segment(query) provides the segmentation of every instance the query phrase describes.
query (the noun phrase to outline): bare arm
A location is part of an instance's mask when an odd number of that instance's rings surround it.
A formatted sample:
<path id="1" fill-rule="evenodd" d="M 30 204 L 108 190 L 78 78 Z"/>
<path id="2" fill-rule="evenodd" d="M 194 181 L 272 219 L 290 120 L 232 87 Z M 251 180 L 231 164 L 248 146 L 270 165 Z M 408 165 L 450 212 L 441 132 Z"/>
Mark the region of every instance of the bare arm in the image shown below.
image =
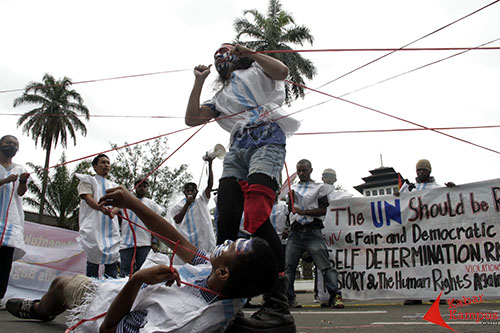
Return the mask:
<path id="1" fill-rule="evenodd" d="M 17 191 L 18 196 L 22 196 L 26 193 L 27 189 L 27 181 L 30 176 L 30 174 L 28 173 L 21 173 L 23 174 L 19 175 L 19 183 Z"/>
<path id="2" fill-rule="evenodd" d="M 193 196 L 190 196 L 186 197 L 186 202 L 179 213 L 174 216 L 174 221 L 178 224 L 180 224 L 184 218 L 187 211 L 192 202 L 194 201 L 195 197 Z"/>
<path id="3" fill-rule="evenodd" d="M 288 75 L 288 67 L 279 60 L 270 56 L 263 54 L 255 52 L 241 45 L 237 44 L 232 51 L 232 53 L 241 57 L 248 57 L 253 59 L 263 67 L 265 74 L 269 77 L 274 80 L 284 80 Z"/>
<path id="4" fill-rule="evenodd" d="M 188 249 L 180 248 L 182 247 L 177 248 L 177 255 L 185 262 L 191 263 L 197 248 L 187 240 L 168 222 L 152 210 L 146 206 L 126 189 L 120 186 L 119 187 L 107 190 L 105 195 L 99 200 L 99 205 L 111 204 L 117 207 L 131 209 L 146 226 L 147 228 L 164 237 L 174 242 L 180 241 L 180 245 Z M 164 240 L 162 240 L 167 246 L 173 249 L 175 248 L 175 244 Z"/>
<path id="5" fill-rule="evenodd" d="M 303 210 L 297 207 L 295 207 L 295 213 L 299 215 L 316 216 L 321 216 L 326 215 L 326 209 L 325 207 L 321 208 L 311 209 L 307 210 Z"/>
<path id="6" fill-rule="evenodd" d="M 104 207 L 98 204 L 92 196 L 91 194 L 82 194 L 81 193 L 80 198 L 86 202 L 88 206 L 95 210 L 102 212 L 104 214 L 109 216 L 110 215 L 110 211 Z"/>
<path id="7" fill-rule="evenodd" d="M 300 215 L 314 216 L 314 217 L 327 215 L 326 214 L 326 210 L 329 204 L 328 200 L 326 196 L 318 199 L 318 208 L 303 210 L 297 207 L 295 207 L 295 212 Z"/>
<path id="8" fill-rule="evenodd" d="M 194 84 L 189 98 L 185 116 L 185 121 L 186 125 L 191 126 L 195 126 L 200 125 L 205 123 L 216 116 L 216 114 L 209 107 L 200 105 L 200 98 L 202 89 L 206 78 L 209 74 L 211 65 L 207 66 L 200 65 L 194 68 L 195 80 Z"/>
<path id="9" fill-rule="evenodd" d="M 165 281 L 167 282 L 167 286 L 171 286 L 175 281 L 179 287 L 180 285 L 180 280 L 178 272 L 174 269 L 172 273 L 167 265 L 158 265 L 137 271 L 128 281 L 124 287 L 115 298 L 108 310 L 105 318 L 100 327 L 99 333 L 113 333 L 116 331 L 116 327 L 122 319 L 125 316 L 130 313 L 132 306 L 143 283 L 152 284 L 156 284 Z"/>
<path id="10" fill-rule="evenodd" d="M 211 191 L 213 187 L 213 171 L 212 166 L 213 158 L 209 158 L 211 159 L 207 159 L 208 165 L 209 174 L 208 179 L 207 186 L 205 190 L 205 195 L 208 199 L 211 195 Z"/>

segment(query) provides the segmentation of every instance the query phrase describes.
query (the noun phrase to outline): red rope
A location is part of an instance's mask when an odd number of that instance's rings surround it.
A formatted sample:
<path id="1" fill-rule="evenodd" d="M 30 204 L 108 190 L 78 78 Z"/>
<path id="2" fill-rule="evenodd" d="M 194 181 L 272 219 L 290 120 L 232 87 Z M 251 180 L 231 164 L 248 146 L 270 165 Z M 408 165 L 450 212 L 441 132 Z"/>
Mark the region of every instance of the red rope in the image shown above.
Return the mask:
<path id="1" fill-rule="evenodd" d="M 179 69 L 177 70 L 163 71 L 148 73 L 137 74 L 127 75 L 115 77 L 96 79 L 86 80 L 73 82 L 71 83 L 72 85 L 76 84 L 89 83 L 104 81 L 121 79 L 132 78 L 162 74 L 179 72 L 191 70 L 189 69 Z M 0 94 L 3 93 L 7 93 L 20 91 L 24 91 L 26 89 L 24 88 L 17 88 L 19 89 L 1 90 L 0 89 Z M 44 85 L 40 85 L 42 86 L 33 87 L 34 89 L 43 87 L 47 87 Z M 48 87 L 59 86 L 57 85 L 51 85 Z"/>
<path id="2" fill-rule="evenodd" d="M 159 238 L 169 241 L 173 243 L 173 241 L 154 232 L 137 224 L 130 220 L 128 214 L 127 209 L 124 209 L 124 216 L 116 215 L 129 222 L 128 223 L 133 235 L 134 245 L 134 251 L 131 263 L 129 280 L 133 274 L 135 260 L 137 249 L 137 242 L 135 230 L 134 226 L 139 227 L 153 234 Z M 156 171 L 174 154 L 183 146 L 196 134 L 207 124 L 205 123 L 172 153 L 163 161 L 150 173 L 140 182 L 134 187 L 134 190 L 143 182 L 154 172 Z M 88 319 L 80 320 L 77 324 L 70 328 L 65 331 L 68 332 L 79 326 L 87 321 L 91 321 L 96 320 L 101 317 L 106 315 L 106 312 L 95 317 Z M 181 283 L 210 292 L 214 294 L 222 296 L 221 294 L 215 291 L 211 290 L 198 286 L 194 285 L 181 281 Z M 173 259 L 179 245 L 180 241 L 176 241 L 175 245 L 171 260 L 170 267 L 171 272 L 175 271 L 174 270 L 173 265 Z M 199 254 L 188 249 L 183 247 L 185 249 L 209 261 L 209 259 Z M 106 208 L 110 211 L 112 209 Z"/>
<path id="3" fill-rule="evenodd" d="M 224 296 L 220 293 L 216 291 L 206 288 L 192 284 L 182 281 L 181 280 L 181 284 L 182 284 L 199 289 L 209 293 L 211 293 L 217 296 L 222 297 Z"/>
<path id="4" fill-rule="evenodd" d="M 176 252 L 178 247 L 182 248 L 187 251 L 208 261 L 211 260 L 210 259 L 181 245 L 180 246 L 180 241 L 175 242 L 146 228 L 139 225 L 132 221 L 128 217 L 117 215 L 126 220 L 131 224 L 132 224 L 147 231 L 156 236 L 173 244 L 175 244 L 174 251 L 171 258 L 170 267 L 171 272 L 173 272 L 173 258 Z M 68 333 L 79 326 L 88 321 L 94 321 L 106 315 L 108 313 L 106 312 L 89 319 L 82 319 L 76 324 L 66 330 L 65 333 Z M 192 284 L 180 280 L 180 283 L 188 286 L 202 290 L 206 292 L 211 293 L 220 297 L 223 297 L 223 295 L 216 291 L 206 288 Z M 109 208 L 105 208 L 109 210 Z M 132 266 L 131 269 L 132 272 Z"/>
<path id="5" fill-rule="evenodd" d="M 134 190 L 144 182 L 149 176 L 155 172 L 173 155 L 181 148 L 193 137 L 206 126 L 207 123 L 205 123 L 199 127 L 196 131 L 175 150 L 166 158 L 154 169 L 143 179 L 138 183 L 135 185 Z"/>
<path id="6" fill-rule="evenodd" d="M 142 115 L 94 115 L 90 114 L 88 118 L 143 118 L 150 119 L 148 118 L 161 119 L 183 119 L 186 117 L 182 116 L 171 116 L 149 115 L 148 116 Z M 21 116 L 25 114 L 23 113 L 0 113 L 0 115 L 5 116 Z M 49 117 L 61 117 L 66 116 L 59 114 L 44 114 L 38 116 Z M 76 117 L 85 118 L 87 116 L 78 114 L 79 115 L 75 115 Z"/>
<path id="7" fill-rule="evenodd" d="M 47 170 L 68 164 L 72 163 L 106 153 L 114 151 L 149 141 L 166 136 L 174 134 L 191 129 L 193 127 L 187 127 L 182 129 L 163 134 L 149 138 L 141 140 L 128 144 L 118 147 L 110 149 L 97 153 L 96 153 L 61 163 L 38 170 L 41 171 Z M 251 109 L 247 109 L 232 115 L 223 116 L 216 119 L 212 119 L 203 124 L 197 126 L 204 126 L 209 123 L 215 122 L 240 115 L 241 114 L 253 110 Z"/>
<path id="8" fill-rule="evenodd" d="M 430 36 L 466 18 L 471 16 L 488 7 L 500 1 L 500 0 L 496 0 L 468 14 L 429 33 L 406 44 L 399 49 L 402 49 L 409 46 Z M 344 74 L 316 88 L 319 89 L 327 85 L 336 81 L 353 73 L 392 54 L 397 51 L 392 51 L 375 59 Z"/>
<path id="9" fill-rule="evenodd" d="M 174 271 L 173 264 L 174 257 L 177 251 L 177 249 L 180 243 L 180 240 L 178 240 L 175 244 L 171 258 L 170 263 L 170 270 L 173 274 Z"/>
<path id="10" fill-rule="evenodd" d="M 124 219 L 128 221 L 137 227 L 138 227 L 152 234 L 158 238 L 159 238 L 174 245 L 175 245 L 176 242 L 165 237 L 136 223 L 125 217 L 118 214 L 116 215 L 119 216 Z M 209 258 L 198 253 L 180 244 L 177 246 L 183 249 L 208 261 L 210 260 Z"/>
<path id="11" fill-rule="evenodd" d="M 374 83 L 354 90 L 343 94 L 339 97 L 344 97 L 350 94 L 358 92 L 363 90 L 377 85 L 391 80 L 411 73 L 416 71 L 430 66 L 455 57 L 463 54 L 474 49 L 468 49 L 443 58 L 437 60 L 404 72 L 390 77 Z M 490 44 L 500 40 L 500 37 L 491 41 L 482 44 L 478 46 L 478 47 Z"/>
<path id="12" fill-rule="evenodd" d="M 316 135 L 337 134 L 347 134 L 370 133 L 376 133 L 393 132 L 416 131 L 424 131 L 428 130 L 432 131 L 437 130 L 458 130 L 477 129 L 481 129 L 496 128 L 500 127 L 500 125 L 485 125 L 483 126 L 470 126 L 450 127 L 428 128 L 411 128 L 389 129 L 383 129 L 361 130 L 354 130 L 336 131 L 314 132 L 308 132 L 296 133 L 293 135 Z"/>
<path id="13" fill-rule="evenodd" d="M 291 81 L 286 80 L 286 82 L 296 85 L 301 87 L 333 98 L 365 109 L 372 111 L 391 118 L 405 122 L 424 129 L 433 131 L 434 132 L 454 139 L 463 142 L 495 153 L 500 154 L 500 152 L 495 150 L 472 142 L 464 139 L 459 138 L 454 136 L 437 130 L 433 130 L 425 126 L 412 121 L 407 120 L 403 118 L 395 116 L 367 106 L 348 100 L 314 89 L 308 87 Z"/>
<path id="14" fill-rule="evenodd" d="M 134 246 L 133 254 L 130 266 L 130 270 L 129 279 L 133 274 L 134 270 L 134 266 L 136 258 L 137 248 L 137 242 L 135 229 L 133 225 L 132 225 L 129 220 L 128 224 L 133 236 Z M 127 218 L 129 218 L 128 214 L 127 209 L 124 209 L 124 213 Z"/>
<path id="15" fill-rule="evenodd" d="M 207 124 L 205 123 L 194 133 L 186 140 L 173 152 L 166 158 L 153 170 L 143 179 L 138 183 L 134 186 L 134 191 L 141 184 L 152 174 L 156 171 L 173 155 L 182 147 Z M 129 219 L 128 214 L 126 209 L 124 210 L 126 218 L 129 222 L 129 226 L 132 232 L 134 244 L 134 250 L 132 259 L 131 264 L 129 278 L 133 275 L 134 268 L 133 270 L 133 268 L 135 261 L 137 250 L 137 242 L 135 230 L 131 223 L 132 221 Z M 171 270 L 173 273 L 172 263 L 171 265 Z M 175 248 L 176 250 L 177 246 L 177 244 Z"/>
<path id="16" fill-rule="evenodd" d="M 109 115 L 103 114 L 89 114 L 89 118 L 131 118 L 154 119 L 185 119 L 185 116 L 172 116 L 150 115 L 123 115 L 107 114 Z M 57 114 L 42 114 L 37 117 L 66 117 L 65 115 Z M 21 116 L 25 113 L 0 113 L 0 115 L 5 116 Z M 196 117 L 192 116 L 191 119 L 206 119 L 206 117 L 200 117 L 202 116 Z M 83 118 L 87 116 L 78 114 L 76 117 Z"/>
<path id="17" fill-rule="evenodd" d="M 159 138 L 166 136 L 184 131 L 191 129 L 190 127 L 187 127 L 182 129 L 171 132 L 153 137 L 146 139 L 145 139 L 128 144 L 118 147 L 110 149 L 97 153 L 93 153 L 93 154 L 82 157 L 61 163 L 42 169 L 38 170 L 41 171 L 48 170 L 54 168 L 82 160 L 96 156 L 100 154 L 103 154 L 121 149 L 134 145 L 142 143 Z"/>
<path id="18" fill-rule="evenodd" d="M 258 53 L 268 53 L 299 52 L 315 52 L 335 50 L 338 51 L 353 51 L 357 50 L 362 51 L 374 50 L 381 51 L 383 50 L 391 52 L 349 72 L 317 88 L 318 89 L 339 79 L 383 58 L 397 51 L 406 50 L 412 50 L 404 48 L 415 43 L 450 26 L 468 17 L 473 15 L 486 8 L 500 1 L 500 0 L 496 0 L 460 18 L 415 40 L 397 49 L 335 49 L 313 50 L 289 50 L 261 51 Z M 163 71 L 150 73 L 136 74 L 107 78 L 88 80 L 78 81 L 71 83 L 74 84 L 89 83 L 94 82 L 120 79 L 131 78 L 177 72 L 191 70 L 189 69 L 178 69 L 180 70 Z M 24 90 L 24 88 L 17 88 L 19 89 L 0 90 L 0 94 L 3 93 L 15 92 Z M 435 49 L 429 48 L 426 50 L 433 50 Z M 437 50 L 445 48 L 434 48 Z M 491 48 L 482 48 L 486 50 Z M 412 49 L 416 51 L 420 49 Z M 461 48 L 462 50 L 467 48 Z"/>
<path id="19" fill-rule="evenodd" d="M 65 330 L 65 333 L 68 333 L 79 326 L 88 321 L 94 321 L 106 315 L 108 313 L 106 312 L 103 313 L 98 315 L 92 318 L 88 319 L 83 319 L 79 321 L 74 325 Z"/>
<path id="20" fill-rule="evenodd" d="M 471 47 L 429 47 L 427 48 L 347 48 L 325 49 L 316 49 L 294 50 L 279 50 L 259 51 L 255 51 L 252 53 L 261 53 L 265 54 L 278 53 L 293 53 L 316 52 L 381 52 L 394 51 L 392 52 L 401 51 L 446 51 L 469 50 L 500 50 L 500 47 L 477 47 L 479 48 Z"/>
<path id="21" fill-rule="evenodd" d="M 294 200 L 292 193 L 290 181 L 290 178 L 287 166 L 287 165 L 286 161 L 284 164 L 287 176 L 287 182 L 289 191 L 290 203 L 292 207 L 292 212 L 295 213 Z"/>

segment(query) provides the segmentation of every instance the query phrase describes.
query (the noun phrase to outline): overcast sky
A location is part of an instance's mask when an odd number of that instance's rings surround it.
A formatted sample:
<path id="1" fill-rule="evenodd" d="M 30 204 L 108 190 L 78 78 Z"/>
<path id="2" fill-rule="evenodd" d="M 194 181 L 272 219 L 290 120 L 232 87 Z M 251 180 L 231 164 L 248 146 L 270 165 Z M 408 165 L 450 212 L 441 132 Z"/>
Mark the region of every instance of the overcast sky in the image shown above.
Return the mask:
<path id="1" fill-rule="evenodd" d="M 214 52 L 221 43 L 234 39 L 233 21 L 246 9 L 267 10 L 267 0 L 244 1 L 226 0 L 204 1 L 46 1 L 0 0 L 0 29 L 2 44 L 0 56 L 0 90 L 23 88 L 31 81 L 41 81 L 44 73 L 79 81 L 163 71 L 186 70 L 173 73 L 74 85 L 93 115 L 160 116 L 182 117 L 165 119 L 109 118 L 90 118 L 87 137 L 78 136 L 76 148 L 70 144 L 66 153 L 69 160 L 109 149 L 111 143 L 133 142 L 186 127 L 182 118 L 193 82 L 192 68 L 199 64 L 210 64 Z M 313 163 L 313 178 L 320 181 L 322 169 L 335 168 L 339 181 L 351 194 L 360 195 L 352 187 L 361 184 L 371 169 L 384 165 L 393 167 L 407 178 L 414 179 L 416 161 L 424 157 L 431 161 L 436 180 L 441 183 L 452 181 L 458 184 L 497 178 L 500 168 L 500 155 L 429 131 L 380 133 L 305 135 L 295 135 L 287 143 L 287 164 L 292 173 L 298 159 L 307 158 Z M 392 80 L 346 96 L 348 100 L 427 127 L 444 127 L 500 125 L 500 50 L 472 51 Z M 396 1 L 382 0 L 305 1 L 283 0 L 283 8 L 292 14 L 297 24 L 308 26 L 315 40 L 313 45 L 296 46 L 296 49 L 398 48 L 486 5 L 493 1 L 445 0 Z M 310 93 L 302 100 L 294 102 L 287 112 L 295 112 L 325 101 L 330 101 L 295 114 L 302 122 L 300 133 L 332 131 L 415 128 L 415 126 L 318 93 Z M 320 89 L 325 93 L 338 96 L 451 55 L 458 51 L 408 51 L 396 53 Z M 410 47 L 474 47 L 500 37 L 500 2 L 415 44 Z M 319 74 L 306 86 L 316 88 L 384 54 L 380 52 L 317 52 L 302 54 L 315 63 Z M 172 167 L 186 162 L 197 183 L 203 167 L 202 155 L 217 143 L 228 144 L 229 134 L 213 123 L 208 125 L 165 163 Z M 21 148 L 13 161 L 23 164 L 29 161 L 39 165 L 44 164 L 44 152 L 16 127 L 17 116 L 9 115 L 28 111 L 27 107 L 13 108 L 12 103 L 22 92 L 0 93 L 0 135 L 17 134 Z M 446 130 L 450 134 L 499 151 L 500 129 Z M 193 133 L 192 129 L 169 136 L 170 154 Z M 214 91 L 207 82 L 201 99 L 208 99 Z M 59 147 L 52 155 L 51 166 L 57 162 L 62 151 Z M 214 164 L 216 179 L 222 171 L 222 162 L 217 160 Z M 500 46 L 500 41 L 488 46 Z"/>

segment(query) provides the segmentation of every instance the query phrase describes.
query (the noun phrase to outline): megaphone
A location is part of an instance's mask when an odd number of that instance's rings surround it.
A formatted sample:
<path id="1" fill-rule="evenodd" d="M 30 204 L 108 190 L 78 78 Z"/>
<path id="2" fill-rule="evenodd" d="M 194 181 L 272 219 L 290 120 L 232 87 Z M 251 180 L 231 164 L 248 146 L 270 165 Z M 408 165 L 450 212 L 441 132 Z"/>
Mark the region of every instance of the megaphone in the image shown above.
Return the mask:
<path id="1" fill-rule="evenodd" d="M 206 152 L 206 154 L 202 156 L 203 161 L 204 160 L 206 160 L 209 158 L 217 158 L 221 159 L 225 156 L 226 152 L 225 147 L 220 144 L 216 144 L 212 150 Z"/>

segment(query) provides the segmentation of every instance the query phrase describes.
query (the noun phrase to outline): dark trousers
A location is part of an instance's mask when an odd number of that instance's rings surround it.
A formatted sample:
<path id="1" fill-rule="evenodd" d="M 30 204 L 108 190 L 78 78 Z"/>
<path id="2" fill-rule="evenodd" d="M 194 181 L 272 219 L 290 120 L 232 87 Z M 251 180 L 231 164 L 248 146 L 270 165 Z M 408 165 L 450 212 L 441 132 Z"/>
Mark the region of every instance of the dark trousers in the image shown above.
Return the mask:
<path id="1" fill-rule="evenodd" d="M 130 275 L 131 262 L 133 257 L 134 247 L 120 250 L 120 276 L 123 277 Z M 139 270 L 146 259 L 149 252 L 151 248 L 150 246 L 142 246 L 137 248 L 135 262 L 134 267 L 134 271 Z"/>
<path id="2" fill-rule="evenodd" d="M 15 250 L 13 247 L 1 246 L 0 249 L 0 300 L 4 297 L 8 286 L 9 276 L 11 271 L 13 255 Z"/>
<path id="3" fill-rule="evenodd" d="M 224 178 L 219 180 L 218 205 L 219 216 L 217 221 L 218 225 L 217 230 L 217 244 L 222 244 L 226 239 L 235 240 L 238 235 L 242 213 L 243 213 L 244 198 L 243 193 L 239 184 L 235 178 Z M 285 257 L 282 248 L 281 241 L 270 221 L 268 217 L 264 224 L 252 235 L 264 239 L 270 246 L 276 258 L 279 271 L 282 272 L 285 270 Z M 269 177 L 261 175 L 259 181 L 253 181 L 256 177 L 252 174 L 249 179 L 249 184 L 255 183 L 259 183 L 267 186 L 274 190 L 274 181 Z M 269 178 L 266 183 L 266 177 Z"/>
<path id="4" fill-rule="evenodd" d="M 118 276 L 118 262 L 114 262 L 116 263 L 109 264 L 105 264 L 105 268 L 104 275 L 105 278 L 117 278 Z M 87 261 L 86 274 L 89 277 L 93 277 L 98 278 L 99 264 L 92 263 Z"/>

